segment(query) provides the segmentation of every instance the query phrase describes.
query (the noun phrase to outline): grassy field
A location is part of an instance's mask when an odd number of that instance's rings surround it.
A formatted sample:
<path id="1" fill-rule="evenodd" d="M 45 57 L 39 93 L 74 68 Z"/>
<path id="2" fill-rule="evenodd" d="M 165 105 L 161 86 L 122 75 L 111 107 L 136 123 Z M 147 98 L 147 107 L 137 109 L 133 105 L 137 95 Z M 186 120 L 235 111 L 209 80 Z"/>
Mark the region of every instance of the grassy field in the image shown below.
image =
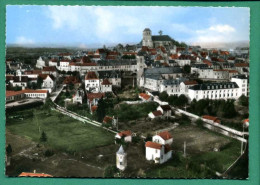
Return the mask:
<path id="1" fill-rule="evenodd" d="M 152 168 L 146 171 L 146 177 L 173 178 L 212 178 L 216 177 L 215 172 L 223 173 L 240 155 L 240 142 L 236 140 L 209 131 L 190 125 L 188 126 L 180 126 L 173 130 L 171 133 L 173 137 L 173 146 L 172 146 L 174 154 L 171 160 L 162 165 L 156 165 Z M 184 140 L 187 144 L 186 152 L 187 150 L 187 156 L 185 159 L 182 155 L 183 147 Z M 218 148 L 220 150 L 217 152 L 213 151 L 214 148 Z"/>
<path id="2" fill-rule="evenodd" d="M 33 141 L 38 142 L 43 130 L 47 136 L 47 140 L 46 144 L 50 147 L 56 150 L 64 151 L 69 152 L 74 152 L 83 151 L 92 148 L 107 145 L 113 143 L 114 135 L 100 128 L 90 125 L 82 123 L 69 117 L 63 115 L 54 111 L 51 111 L 50 114 L 46 113 L 42 110 L 38 109 L 34 110 L 31 109 L 13 113 L 15 115 L 22 115 L 24 119 L 11 118 L 7 118 L 6 125 L 6 129 L 12 133 L 18 135 L 23 136 Z"/>

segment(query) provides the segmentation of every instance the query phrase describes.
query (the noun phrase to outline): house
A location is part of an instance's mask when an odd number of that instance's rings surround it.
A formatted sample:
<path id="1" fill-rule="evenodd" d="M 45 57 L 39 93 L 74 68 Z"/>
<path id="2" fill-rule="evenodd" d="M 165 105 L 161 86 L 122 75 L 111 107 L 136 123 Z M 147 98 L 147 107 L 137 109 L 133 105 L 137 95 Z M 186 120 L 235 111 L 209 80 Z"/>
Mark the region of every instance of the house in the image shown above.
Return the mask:
<path id="1" fill-rule="evenodd" d="M 6 103 L 12 102 L 14 101 L 18 101 L 24 99 L 26 97 L 23 91 L 6 91 Z"/>
<path id="2" fill-rule="evenodd" d="M 87 93 L 87 102 L 89 106 L 90 110 L 92 110 L 92 107 L 93 105 L 96 106 L 98 105 L 98 101 L 102 98 L 105 98 L 105 93 Z"/>
<path id="3" fill-rule="evenodd" d="M 145 93 L 141 93 L 138 95 L 140 96 L 138 97 L 144 101 L 148 101 L 152 100 L 151 96 Z"/>
<path id="4" fill-rule="evenodd" d="M 172 111 L 172 110 L 170 106 L 171 105 L 161 105 L 157 107 L 157 110 L 162 112 L 163 116 L 169 117 L 170 115 L 171 117 Z"/>
<path id="5" fill-rule="evenodd" d="M 100 90 L 100 81 L 96 73 L 97 72 L 91 71 L 87 72 L 87 73 L 85 77 L 85 87 L 86 91 L 91 92 L 99 92 Z"/>
<path id="6" fill-rule="evenodd" d="M 162 144 L 163 145 L 167 145 L 165 144 L 171 145 L 173 143 L 173 139 L 171 135 L 168 131 L 163 131 L 165 132 L 161 132 L 157 134 L 154 136 L 153 135 L 152 141 L 156 143 Z"/>
<path id="7" fill-rule="evenodd" d="M 129 130 L 124 131 L 120 132 L 115 135 L 115 139 L 120 139 L 124 138 L 124 141 L 127 142 L 132 142 L 132 132 Z"/>
<path id="8" fill-rule="evenodd" d="M 54 58 L 50 60 L 49 61 L 49 66 L 53 66 L 58 67 L 58 59 Z"/>
<path id="9" fill-rule="evenodd" d="M 157 110 L 158 111 L 154 111 L 148 114 L 148 117 L 152 119 L 159 118 L 157 117 L 162 117 L 163 115 L 161 111 Z"/>
<path id="10" fill-rule="evenodd" d="M 172 151 L 170 145 L 167 144 L 165 145 L 159 143 L 148 141 L 147 141 L 145 145 L 146 149 L 146 159 L 150 161 L 151 160 L 152 160 L 156 163 L 160 163 L 161 164 L 169 160 L 172 156 Z"/>
<path id="11" fill-rule="evenodd" d="M 178 95 L 178 96 L 182 94 L 180 86 L 180 83 L 187 80 L 188 79 L 182 78 L 175 78 L 177 79 L 173 79 L 163 80 L 161 84 L 160 85 L 159 92 L 161 92 L 166 91 L 168 95 Z"/>
<path id="12" fill-rule="evenodd" d="M 58 74 L 57 70 L 55 66 L 46 66 L 48 67 L 43 67 L 42 72 L 42 74 L 46 74 L 53 75 L 56 79 L 58 75 Z"/>
<path id="13" fill-rule="evenodd" d="M 102 81 L 100 87 L 101 85 L 101 92 L 105 92 L 103 93 L 108 92 L 112 92 L 112 84 L 107 78 Z"/>
<path id="14" fill-rule="evenodd" d="M 196 99 L 197 101 L 201 99 L 207 99 L 205 98 L 212 99 L 237 99 L 241 96 L 239 96 L 240 88 L 237 84 L 236 82 L 220 82 L 216 83 L 210 83 L 198 84 L 193 86 L 188 89 L 188 96 L 190 99 L 191 100 Z"/>
<path id="15" fill-rule="evenodd" d="M 53 75 L 43 74 L 39 74 L 39 77 L 43 79 L 42 88 L 44 89 L 48 89 L 50 93 L 51 92 L 53 91 L 51 90 L 54 90 L 56 86 L 56 80 L 54 76 Z"/>
<path id="16" fill-rule="evenodd" d="M 37 68 L 41 69 L 46 66 L 45 63 L 45 61 L 41 58 L 43 57 L 39 57 L 38 61 L 37 59 L 36 68 Z"/>
<path id="17" fill-rule="evenodd" d="M 27 98 L 35 98 L 46 99 L 49 93 L 48 90 L 38 90 L 24 89 L 26 90 L 22 90 L 22 91 L 25 95 Z"/>
<path id="18" fill-rule="evenodd" d="M 62 71 L 68 72 L 69 70 L 69 65 L 71 61 L 72 60 L 66 59 L 62 59 L 60 62 L 59 70 Z"/>
<path id="19" fill-rule="evenodd" d="M 216 117 L 208 115 L 203 115 L 202 118 L 203 120 L 209 123 L 216 123 L 220 124 L 221 123 L 220 119 L 219 119 Z"/>
<path id="20" fill-rule="evenodd" d="M 104 79 L 108 79 L 110 83 L 111 81 L 112 85 L 112 86 L 119 87 L 121 87 L 121 72 L 117 70 L 118 71 L 114 70 L 110 70 L 112 71 L 97 71 L 98 75 L 100 80 Z"/>
<path id="21" fill-rule="evenodd" d="M 82 104 L 83 99 L 84 95 L 84 91 L 81 89 L 82 90 L 77 90 L 75 94 L 74 94 L 72 98 L 72 102 L 75 104 Z"/>
<path id="22" fill-rule="evenodd" d="M 20 76 L 6 75 L 6 81 L 10 83 L 13 87 L 19 87 L 26 88 L 27 86 L 27 82 L 28 84 L 29 80 L 27 76 Z"/>
<path id="23" fill-rule="evenodd" d="M 248 118 L 244 120 L 243 121 L 243 126 L 247 128 L 248 126 L 249 128 L 249 118 Z"/>

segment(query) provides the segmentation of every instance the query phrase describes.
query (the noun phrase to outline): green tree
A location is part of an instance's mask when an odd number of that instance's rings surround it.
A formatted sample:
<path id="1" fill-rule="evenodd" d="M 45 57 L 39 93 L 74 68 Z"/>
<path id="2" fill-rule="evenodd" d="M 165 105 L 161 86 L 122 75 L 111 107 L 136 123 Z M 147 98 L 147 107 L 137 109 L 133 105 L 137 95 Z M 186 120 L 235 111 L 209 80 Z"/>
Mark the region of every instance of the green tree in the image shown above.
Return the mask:
<path id="1" fill-rule="evenodd" d="M 105 168 L 104 176 L 107 177 L 114 177 L 116 172 L 117 174 L 119 171 L 115 165 L 112 166 L 109 166 Z"/>
<path id="2" fill-rule="evenodd" d="M 191 66 L 189 65 L 184 65 L 183 70 L 184 73 L 189 74 L 191 71 Z"/>
<path id="3" fill-rule="evenodd" d="M 37 82 L 37 88 L 40 89 L 42 88 L 43 78 L 39 76 L 38 75 Z"/>
<path id="4" fill-rule="evenodd" d="M 40 142 L 46 142 L 47 140 L 47 136 L 45 132 L 43 131 L 42 131 L 40 139 Z"/>
<path id="5" fill-rule="evenodd" d="M 167 101 L 168 95 L 166 91 L 164 91 L 159 94 L 159 99 L 162 101 Z"/>
<path id="6" fill-rule="evenodd" d="M 244 96 L 246 95 L 241 95 L 238 100 L 238 101 L 240 105 L 248 107 L 249 103 L 249 101 L 248 97 Z"/>
<path id="7" fill-rule="evenodd" d="M 100 122 L 102 122 L 106 114 L 106 105 L 104 101 L 103 97 L 98 101 L 98 105 L 96 106 L 98 106 L 97 111 L 97 120 Z"/>
<path id="8" fill-rule="evenodd" d="M 8 156 L 11 155 L 12 151 L 13 151 L 11 145 L 9 143 L 8 146 L 6 148 L 6 153 Z"/>

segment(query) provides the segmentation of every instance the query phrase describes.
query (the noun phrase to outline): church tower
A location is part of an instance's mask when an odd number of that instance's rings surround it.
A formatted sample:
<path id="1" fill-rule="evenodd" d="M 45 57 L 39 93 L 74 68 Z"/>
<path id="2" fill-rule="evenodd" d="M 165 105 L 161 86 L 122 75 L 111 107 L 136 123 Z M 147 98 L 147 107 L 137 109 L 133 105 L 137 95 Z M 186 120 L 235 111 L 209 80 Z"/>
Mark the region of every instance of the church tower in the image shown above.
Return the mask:
<path id="1" fill-rule="evenodd" d="M 124 150 L 122 146 L 122 144 L 116 154 L 116 165 L 118 169 L 123 171 L 123 169 L 124 171 L 127 165 L 127 152 L 126 154 Z"/>
<path id="2" fill-rule="evenodd" d="M 152 35 L 150 34 L 152 34 L 150 29 L 149 28 L 145 28 L 143 32 L 143 37 L 142 46 L 147 46 L 152 48 L 153 46 Z"/>

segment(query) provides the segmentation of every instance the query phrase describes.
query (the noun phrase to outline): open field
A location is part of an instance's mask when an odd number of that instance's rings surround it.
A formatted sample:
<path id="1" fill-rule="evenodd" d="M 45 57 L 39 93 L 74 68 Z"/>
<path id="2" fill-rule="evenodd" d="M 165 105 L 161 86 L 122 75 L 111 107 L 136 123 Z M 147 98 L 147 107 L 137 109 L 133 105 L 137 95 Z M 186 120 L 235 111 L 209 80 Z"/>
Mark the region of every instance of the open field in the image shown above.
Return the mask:
<path id="1" fill-rule="evenodd" d="M 12 118 L 14 119 L 7 118 L 6 129 L 12 133 L 18 135 L 23 136 L 37 143 L 43 130 L 47 136 L 47 140 L 46 145 L 56 150 L 64 151 L 69 152 L 76 152 L 83 151 L 87 149 L 98 147 L 111 144 L 114 139 L 114 135 L 110 133 L 105 131 L 101 128 L 99 128 L 86 124 L 80 122 L 56 112 L 52 111 L 50 113 L 46 113 L 38 108 L 35 112 L 31 109 L 13 113 L 16 115 L 25 115 L 29 112 L 33 111 L 33 115 L 23 118 L 23 120 Z"/>
<path id="2" fill-rule="evenodd" d="M 175 153 L 172 159 L 164 164 L 159 166 L 155 166 L 147 171 L 146 176 L 149 177 L 172 178 L 197 178 L 216 177 L 215 172 L 223 173 L 240 155 L 240 143 L 237 141 L 201 128 L 195 126 L 189 125 L 187 126 L 180 126 L 175 129 L 171 131 L 173 138 L 173 146 L 172 144 L 173 152 Z M 182 156 L 183 152 L 183 144 L 185 140 L 187 145 L 186 151 L 187 157 L 185 158 Z M 215 147 L 220 151 L 213 151 Z"/>

